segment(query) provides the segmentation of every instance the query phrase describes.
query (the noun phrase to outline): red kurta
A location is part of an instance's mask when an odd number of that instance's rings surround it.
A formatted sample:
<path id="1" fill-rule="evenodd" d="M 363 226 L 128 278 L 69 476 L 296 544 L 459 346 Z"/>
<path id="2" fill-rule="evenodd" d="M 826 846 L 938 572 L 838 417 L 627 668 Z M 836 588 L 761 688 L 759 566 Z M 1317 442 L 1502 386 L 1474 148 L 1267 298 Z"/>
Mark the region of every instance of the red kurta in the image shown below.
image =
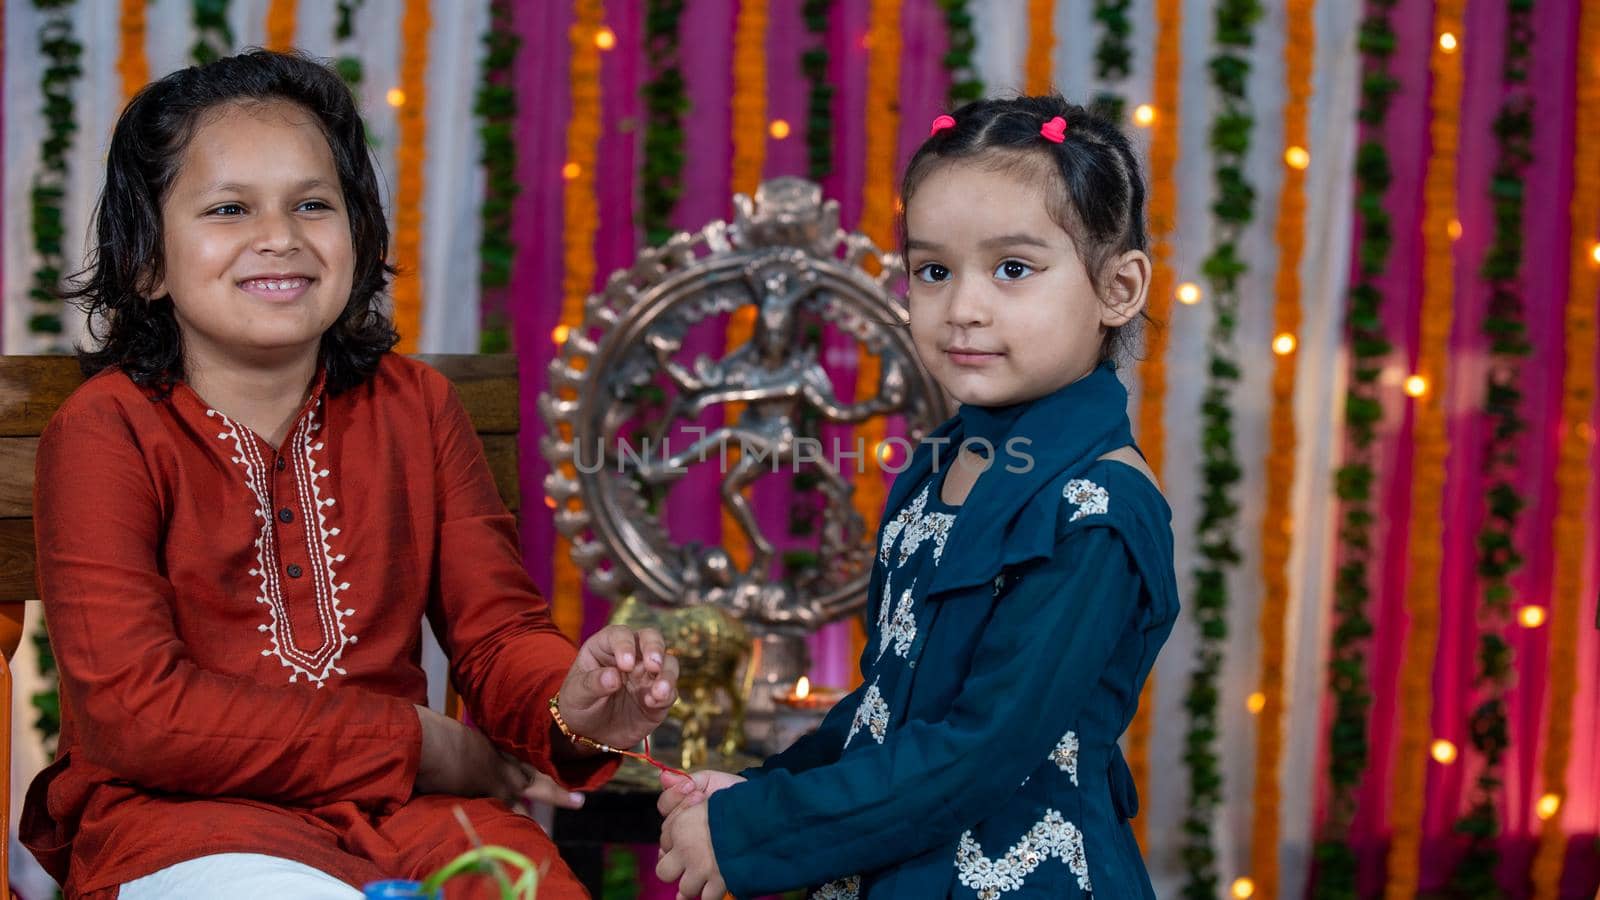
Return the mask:
<path id="1" fill-rule="evenodd" d="M 412 797 L 420 752 L 420 728 L 413 705 L 427 703 L 418 626 L 425 614 L 451 660 L 450 675 L 473 721 L 502 747 L 578 789 L 596 788 L 615 768 L 598 759 L 553 768 L 547 699 L 558 690 L 575 655 L 520 563 L 513 518 L 501 503 L 473 426 L 447 378 L 422 364 L 391 353 L 368 382 L 335 396 L 319 380 L 282 446 L 276 449 L 181 385 L 160 400 L 114 369 L 91 379 L 65 402 L 39 441 L 35 506 L 39 585 L 60 674 L 64 711 L 59 759 L 34 781 L 24 810 L 23 840 L 71 896 L 103 890 L 195 856 L 226 852 L 267 853 L 307 863 L 357 885 L 380 877 L 419 877 L 469 845 L 449 811 L 457 798 Z M 535 824 L 494 801 L 465 801 L 485 841 L 514 841 L 551 859 L 555 851 Z"/>

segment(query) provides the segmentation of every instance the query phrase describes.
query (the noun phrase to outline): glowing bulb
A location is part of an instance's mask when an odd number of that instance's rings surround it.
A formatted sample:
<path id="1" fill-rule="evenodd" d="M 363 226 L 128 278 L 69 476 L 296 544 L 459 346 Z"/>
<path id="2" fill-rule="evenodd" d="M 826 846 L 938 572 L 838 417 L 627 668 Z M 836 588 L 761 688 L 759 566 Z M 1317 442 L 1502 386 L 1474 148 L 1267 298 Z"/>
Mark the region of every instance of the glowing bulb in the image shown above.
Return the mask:
<path id="1" fill-rule="evenodd" d="M 1457 240 L 1463 235 L 1463 226 L 1459 219 L 1452 219 L 1447 226 L 1447 233 L 1452 240 Z"/>
<path id="2" fill-rule="evenodd" d="M 791 132 L 791 127 L 787 121 L 783 119 L 774 119 L 769 126 L 769 134 L 773 139 L 782 140 L 788 137 Z"/>
<path id="3" fill-rule="evenodd" d="M 1428 387 L 1428 383 L 1426 378 L 1420 375 L 1411 375 L 1405 379 L 1404 386 L 1405 393 L 1411 397 L 1416 398 L 1421 398 L 1427 393 Z"/>
<path id="4" fill-rule="evenodd" d="M 553 342 L 560 344 L 565 343 L 569 336 L 570 332 L 570 326 L 563 324 L 557 326 L 553 329 L 551 334 Z"/>
<path id="5" fill-rule="evenodd" d="M 1439 47 L 1448 53 L 1454 52 L 1458 46 L 1458 41 L 1455 35 L 1450 32 L 1443 32 L 1439 38 Z"/>
<path id="6" fill-rule="evenodd" d="M 1232 884 L 1231 889 L 1232 896 L 1238 900 L 1246 900 L 1254 895 L 1255 886 L 1252 879 L 1245 877 L 1237 878 Z"/>
<path id="7" fill-rule="evenodd" d="M 594 42 L 597 47 L 605 52 L 611 50 L 616 46 L 617 38 L 615 33 L 611 28 L 602 26 L 595 34 Z"/>
<path id="8" fill-rule="evenodd" d="M 1247 698 L 1246 704 L 1248 711 L 1252 714 L 1259 714 L 1264 708 L 1266 704 L 1266 697 L 1264 693 L 1258 691 L 1250 694 Z"/>
<path id="9" fill-rule="evenodd" d="M 1525 628 L 1531 629 L 1539 627 L 1546 622 L 1547 614 L 1545 608 L 1535 605 L 1529 605 L 1524 607 L 1519 611 L 1518 618 L 1519 624 Z"/>
<path id="10" fill-rule="evenodd" d="M 1431 756 L 1439 763 L 1447 765 L 1452 763 L 1457 759 L 1458 753 L 1457 746 L 1448 740 L 1440 739 L 1433 742 L 1430 749 Z"/>
<path id="11" fill-rule="evenodd" d="M 557 504 L 556 499 L 550 496 L 546 496 L 545 501 L 545 505 L 549 508 L 553 510 L 557 508 Z"/>
<path id="12" fill-rule="evenodd" d="M 564 179 L 569 181 L 577 178 L 581 172 L 581 166 L 575 162 L 569 162 L 564 165 L 562 169 L 562 175 Z"/>
<path id="13" fill-rule="evenodd" d="M 1148 127 L 1152 125 L 1156 117 L 1156 110 L 1151 104 L 1141 104 L 1135 108 L 1133 115 L 1133 120 L 1136 125 L 1140 127 Z"/>
<path id="14" fill-rule="evenodd" d="M 1296 348 L 1297 344 L 1296 338 L 1292 334 L 1286 333 L 1281 333 L 1273 341 L 1272 346 L 1274 353 L 1281 356 L 1285 356 L 1293 353 Z"/>
<path id="15" fill-rule="evenodd" d="M 809 695 L 811 688 L 808 676 L 802 675 L 798 680 L 795 687 L 794 694 L 797 699 L 804 699 Z"/>
<path id="16" fill-rule="evenodd" d="M 1596 242 L 1591 247 L 1590 255 L 1594 262 L 1600 265 L 1600 242 Z"/>
<path id="17" fill-rule="evenodd" d="M 396 107 L 402 106 L 406 100 L 406 96 L 404 91 L 396 86 L 388 90 L 386 94 L 386 99 L 389 105 Z"/>
<path id="18" fill-rule="evenodd" d="M 1176 296 L 1179 301 L 1187 305 L 1193 305 L 1199 303 L 1202 298 L 1202 292 L 1199 286 L 1191 282 L 1186 282 L 1178 286 Z"/>
<path id="19" fill-rule="evenodd" d="M 1536 813 L 1541 820 L 1547 820 L 1555 816 L 1561 805 L 1561 799 L 1559 795 L 1552 793 L 1546 793 L 1539 798 L 1536 805 Z"/>
<path id="20" fill-rule="evenodd" d="M 1285 161 L 1291 167 L 1297 170 L 1304 170 L 1310 165 L 1310 154 L 1305 148 L 1298 146 L 1291 146 L 1285 152 Z"/>
<path id="21" fill-rule="evenodd" d="M 880 462 L 887 462 L 893 454 L 893 448 L 889 445 L 887 441 L 881 441 L 877 443 L 874 451 L 875 455 Z"/>

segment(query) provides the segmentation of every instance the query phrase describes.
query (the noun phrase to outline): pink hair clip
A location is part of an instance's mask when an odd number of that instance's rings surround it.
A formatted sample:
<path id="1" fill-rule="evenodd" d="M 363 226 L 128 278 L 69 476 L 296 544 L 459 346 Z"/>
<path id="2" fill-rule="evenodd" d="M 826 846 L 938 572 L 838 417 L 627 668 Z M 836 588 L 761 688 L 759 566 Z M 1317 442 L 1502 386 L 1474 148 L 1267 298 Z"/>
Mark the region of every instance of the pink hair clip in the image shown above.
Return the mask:
<path id="1" fill-rule="evenodd" d="M 932 123 L 929 134 L 930 137 L 943 130 L 955 127 L 956 121 L 953 117 L 947 114 L 943 114 L 935 118 Z"/>
<path id="2" fill-rule="evenodd" d="M 1048 140 L 1057 144 L 1063 143 L 1067 128 L 1067 124 L 1064 118 L 1057 116 L 1042 124 L 1040 134 Z"/>

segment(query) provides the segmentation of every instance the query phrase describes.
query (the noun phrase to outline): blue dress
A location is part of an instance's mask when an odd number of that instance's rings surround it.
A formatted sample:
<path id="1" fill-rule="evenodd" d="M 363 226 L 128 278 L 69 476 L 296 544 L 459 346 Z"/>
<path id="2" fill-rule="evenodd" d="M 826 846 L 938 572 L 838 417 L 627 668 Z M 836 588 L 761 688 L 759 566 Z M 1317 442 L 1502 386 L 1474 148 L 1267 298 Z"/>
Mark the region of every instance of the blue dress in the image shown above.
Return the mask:
<path id="1" fill-rule="evenodd" d="M 1099 456 L 1132 443 L 1124 390 L 1108 365 L 1046 397 L 1001 410 L 967 407 L 924 442 L 891 491 L 869 590 L 870 639 L 860 663 L 864 684 L 841 701 L 814 732 L 708 801 L 713 848 L 729 890 L 741 897 L 819 884 L 812 897 L 923 900 L 930 898 L 1152 898 L 1154 894 L 1127 821 L 1137 812 L 1137 796 L 1117 741 L 1133 717 L 1139 693 L 1178 612 L 1169 509 L 1157 488 L 1137 469 Z M 963 441 L 987 441 L 991 463 L 960 508 L 940 501 L 942 477 Z"/>

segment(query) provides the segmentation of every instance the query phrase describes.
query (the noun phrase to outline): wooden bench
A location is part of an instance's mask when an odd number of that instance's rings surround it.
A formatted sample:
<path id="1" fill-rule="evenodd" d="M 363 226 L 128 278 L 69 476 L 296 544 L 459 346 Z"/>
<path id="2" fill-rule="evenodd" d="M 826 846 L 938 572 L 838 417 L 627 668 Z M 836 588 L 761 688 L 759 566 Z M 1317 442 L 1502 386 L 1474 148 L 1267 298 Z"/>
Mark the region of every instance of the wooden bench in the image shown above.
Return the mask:
<path id="1" fill-rule="evenodd" d="M 21 641 L 26 605 L 37 600 L 34 568 L 35 552 L 32 512 L 34 461 L 40 433 L 60 405 L 83 381 L 76 358 L 62 356 L 0 356 L 0 736 L 0 773 L 4 773 L 4 787 L 0 789 L 0 898 L 9 898 L 9 854 L 10 756 L 12 678 L 9 663 Z M 481 439 L 501 496 L 513 512 L 520 507 L 517 453 L 519 414 L 516 360 L 510 355 L 425 355 L 418 357 L 452 379 Z"/>

